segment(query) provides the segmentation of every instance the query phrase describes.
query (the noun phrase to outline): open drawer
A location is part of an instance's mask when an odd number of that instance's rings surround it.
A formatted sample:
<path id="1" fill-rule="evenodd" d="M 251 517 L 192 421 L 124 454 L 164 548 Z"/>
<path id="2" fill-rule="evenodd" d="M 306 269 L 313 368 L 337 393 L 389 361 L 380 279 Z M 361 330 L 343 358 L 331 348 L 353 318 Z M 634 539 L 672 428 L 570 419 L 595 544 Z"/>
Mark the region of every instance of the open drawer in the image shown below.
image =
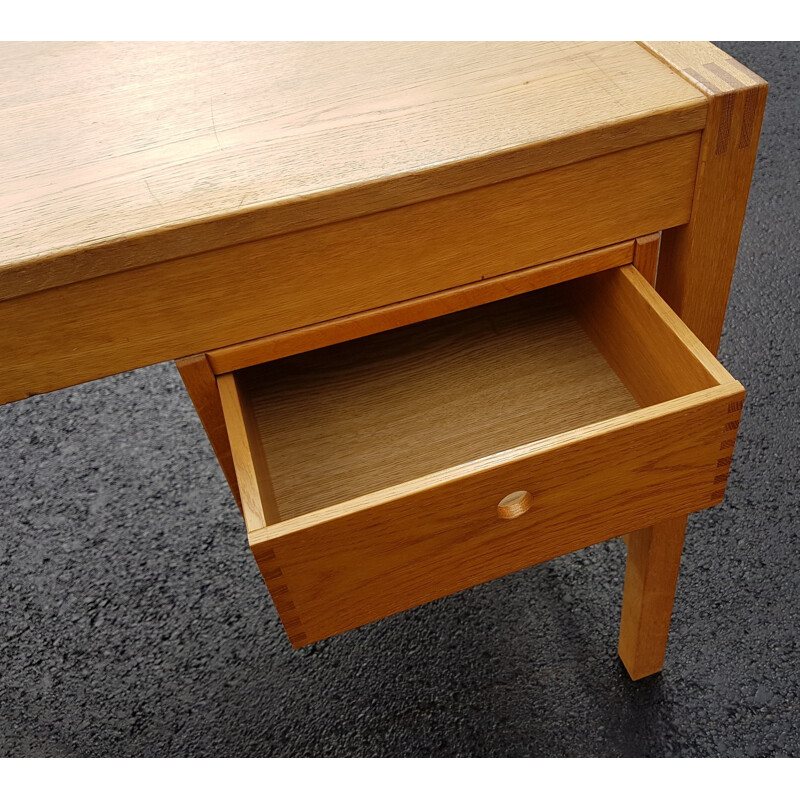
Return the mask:
<path id="1" fill-rule="evenodd" d="M 303 645 L 580 548 L 721 502 L 724 492 L 745 392 L 630 265 L 454 314 L 217 376 L 251 547 L 293 646 Z"/>

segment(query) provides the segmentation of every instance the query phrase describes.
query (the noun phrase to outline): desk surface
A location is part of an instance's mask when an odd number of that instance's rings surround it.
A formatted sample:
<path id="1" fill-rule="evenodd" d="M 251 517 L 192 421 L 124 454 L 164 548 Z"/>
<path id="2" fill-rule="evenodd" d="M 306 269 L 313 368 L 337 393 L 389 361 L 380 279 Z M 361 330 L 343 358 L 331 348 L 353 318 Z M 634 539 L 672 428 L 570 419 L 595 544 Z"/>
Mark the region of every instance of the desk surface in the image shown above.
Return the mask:
<path id="1" fill-rule="evenodd" d="M 5 43 L 0 50 L 0 299 L 302 228 L 306 228 L 504 180 L 702 128 L 706 118 L 706 96 L 637 43 L 550 43 L 139 43 Z"/>

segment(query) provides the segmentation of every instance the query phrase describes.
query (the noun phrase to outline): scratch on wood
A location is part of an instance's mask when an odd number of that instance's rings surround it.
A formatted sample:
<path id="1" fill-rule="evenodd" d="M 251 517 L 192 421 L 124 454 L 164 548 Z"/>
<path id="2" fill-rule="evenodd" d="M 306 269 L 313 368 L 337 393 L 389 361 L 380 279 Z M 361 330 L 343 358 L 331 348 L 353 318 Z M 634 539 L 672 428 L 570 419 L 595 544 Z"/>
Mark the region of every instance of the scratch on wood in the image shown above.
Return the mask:
<path id="1" fill-rule="evenodd" d="M 145 177 L 144 181 L 147 189 L 150 195 L 159 206 L 164 206 L 153 192 L 151 188 L 147 179 Z"/>
<path id="2" fill-rule="evenodd" d="M 223 149 L 220 142 L 217 132 L 213 106 L 213 96 L 210 99 L 210 108 L 212 123 L 212 127 L 217 144 L 218 148 L 221 150 Z"/>

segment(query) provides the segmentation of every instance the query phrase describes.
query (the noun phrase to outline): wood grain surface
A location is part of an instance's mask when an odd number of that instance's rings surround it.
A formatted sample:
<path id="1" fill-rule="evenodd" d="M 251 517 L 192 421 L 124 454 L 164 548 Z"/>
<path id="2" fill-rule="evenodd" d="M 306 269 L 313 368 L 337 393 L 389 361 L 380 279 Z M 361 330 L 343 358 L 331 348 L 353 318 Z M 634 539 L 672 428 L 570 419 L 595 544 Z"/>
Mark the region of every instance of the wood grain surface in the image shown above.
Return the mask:
<path id="1" fill-rule="evenodd" d="M 640 237 L 635 240 L 634 250 L 634 254 L 632 262 L 640 272 L 651 285 L 655 285 L 656 280 L 659 256 L 661 237 L 661 233 L 655 233 L 644 237 Z"/>
<path id="2" fill-rule="evenodd" d="M 445 318 L 339 345 L 219 378 L 237 387 L 223 394 L 223 403 L 232 406 L 232 418 L 252 415 L 240 443 L 269 461 L 269 472 L 245 469 L 238 475 L 255 485 L 254 494 L 274 491 L 282 520 L 250 531 L 251 546 L 270 590 L 290 612 L 283 620 L 293 645 L 299 646 L 548 558 L 718 503 L 723 498 L 744 392 L 632 266 L 589 275 L 566 284 L 495 304 L 451 315 L 452 330 Z M 554 298 L 574 304 L 577 317 L 592 333 L 598 308 L 609 307 L 608 319 L 600 319 L 599 349 L 628 348 L 634 338 L 645 341 L 611 364 L 648 406 L 637 410 L 588 338 Z M 533 501 L 517 517 L 501 518 L 497 508 L 508 495 L 527 492 Z M 641 393 L 655 365 L 673 372 L 648 398 Z M 566 431 L 557 418 L 564 413 L 575 415 Z M 477 376 L 463 368 L 477 365 Z"/>
<path id="3" fill-rule="evenodd" d="M 248 529 L 259 528 L 279 521 L 280 517 L 278 513 L 268 467 L 263 447 L 253 447 L 259 436 L 249 397 L 241 391 L 241 387 L 234 374 L 230 373 L 218 377 L 217 382 L 226 425 L 231 453 L 235 466 L 243 516 Z"/>
<path id="4" fill-rule="evenodd" d="M 767 82 L 708 42 L 646 42 L 646 47 L 707 95 L 709 103 L 707 124 L 703 134 L 693 206 L 689 223 L 664 232 L 657 285 L 659 292 L 714 354 L 718 349 L 744 219 L 768 89 Z"/>
<path id="5" fill-rule="evenodd" d="M 589 276 L 555 288 L 570 300 L 574 312 L 598 349 L 621 378 L 635 399 L 642 405 L 651 405 L 732 381 L 732 377 L 695 336 L 676 316 L 645 278 L 634 267 L 624 267 Z"/>
<path id="6" fill-rule="evenodd" d="M 176 365 L 189 395 L 238 506 L 242 507 L 228 435 L 215 374 L 205 354 L 199 354 L 179 360 Z"/>
<path id="7" fill-rule="evenodd" d="M 274 575 L 292 604 L 292 618 L 283 620 L 292 643 L 299 646 L 572 551 L 641 528 L 662 517 L 671 518 L 719 503 L 717 462 L 731 452 L 724 429 L 731 405 L 741 407 L 742 387 L 728 384 L 580 428 L 250 533 L 251 546 L 270 590 Z M 534 497 L 534 506 L 518 519 L 499 519 L 496 504 L 511 490 L 528 490 Z"/>
<path id="8" fill-rule="evenodd" d="M 388 330 L 540 288 L 594 272 L 630 263 L 634 258 L 634 252 L 642 252 L 639 242 L 648 241 L 653 237 L 645 237 L 572 257 L 384 307 L 297 329 L 178 360 L 176 364 L 237 502 L 241 508 L 236 477 L 215 376 L 303 352 Z"/>
<path id="9" fill-rule="evenodd" d="M 637 680 L 660 671 L 663 665 L 669 631 L 685 533 L 687 517 L 684 515 L 655 524 L 649 528 L 630 534 L 627 538 L 628 547 L 619 640 L 618 652 L 631 678 Z"/>
<path id="10" fill-rule="evenodd" d="M 254 408 L 260 446 L 267 457 L 280 516 L 284 520 L 638 408 L 634 400 L 571 314 L 550 292 L 542 291 L 471 309 L 393 331 L 271 362 L 237 375 Z"/>
<path id="11" fill-rule="evenodd" d="M 598 271 L 628 264 L 635 260 L 635 252 L 640 252 L 639 240 L 626 242 L 487 279 L 390 305 L 233 345 L 206 353 L 208 362 L 216 375 L 228 372 L 411 324 L 541 288 Z"/>
<path id="12" fill-rule="evenodd" d="M 0 55 L 0 298 L 16 295 L 417 202 L 700 129 L 705 121 L 705 96 L 633 42 L 455 43 L 352 42 L 348 43 L 61 43 L 2 43 Z"/>
<path id="13" fill-rule="evenodd" d="M 692 133 L 512 180 L 371 215 L 62 286 L 0 303 L 0 340 L 4 343 L 0 368 L 0 403 L 169 359 L 173 359 L 425 295 L 626 240 L 689 220 L 700 135 Z"/>

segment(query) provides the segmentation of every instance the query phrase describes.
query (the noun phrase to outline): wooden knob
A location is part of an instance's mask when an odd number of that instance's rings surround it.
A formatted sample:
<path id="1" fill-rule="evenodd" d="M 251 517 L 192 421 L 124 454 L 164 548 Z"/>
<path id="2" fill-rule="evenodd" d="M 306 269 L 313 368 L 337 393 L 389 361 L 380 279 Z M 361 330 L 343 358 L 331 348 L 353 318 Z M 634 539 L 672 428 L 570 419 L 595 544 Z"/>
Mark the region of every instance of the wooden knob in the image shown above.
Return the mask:
<path id="1" fill-rule="evenodd" d="M 497 513 L 500 518 L 509 519 L 516 518 L 527 512 L 533 506 L 533 496 L 530 492 L 522 490 L 523 491 L 516 491 L 504 497 L 498 504 L 497 509 Z"/>

